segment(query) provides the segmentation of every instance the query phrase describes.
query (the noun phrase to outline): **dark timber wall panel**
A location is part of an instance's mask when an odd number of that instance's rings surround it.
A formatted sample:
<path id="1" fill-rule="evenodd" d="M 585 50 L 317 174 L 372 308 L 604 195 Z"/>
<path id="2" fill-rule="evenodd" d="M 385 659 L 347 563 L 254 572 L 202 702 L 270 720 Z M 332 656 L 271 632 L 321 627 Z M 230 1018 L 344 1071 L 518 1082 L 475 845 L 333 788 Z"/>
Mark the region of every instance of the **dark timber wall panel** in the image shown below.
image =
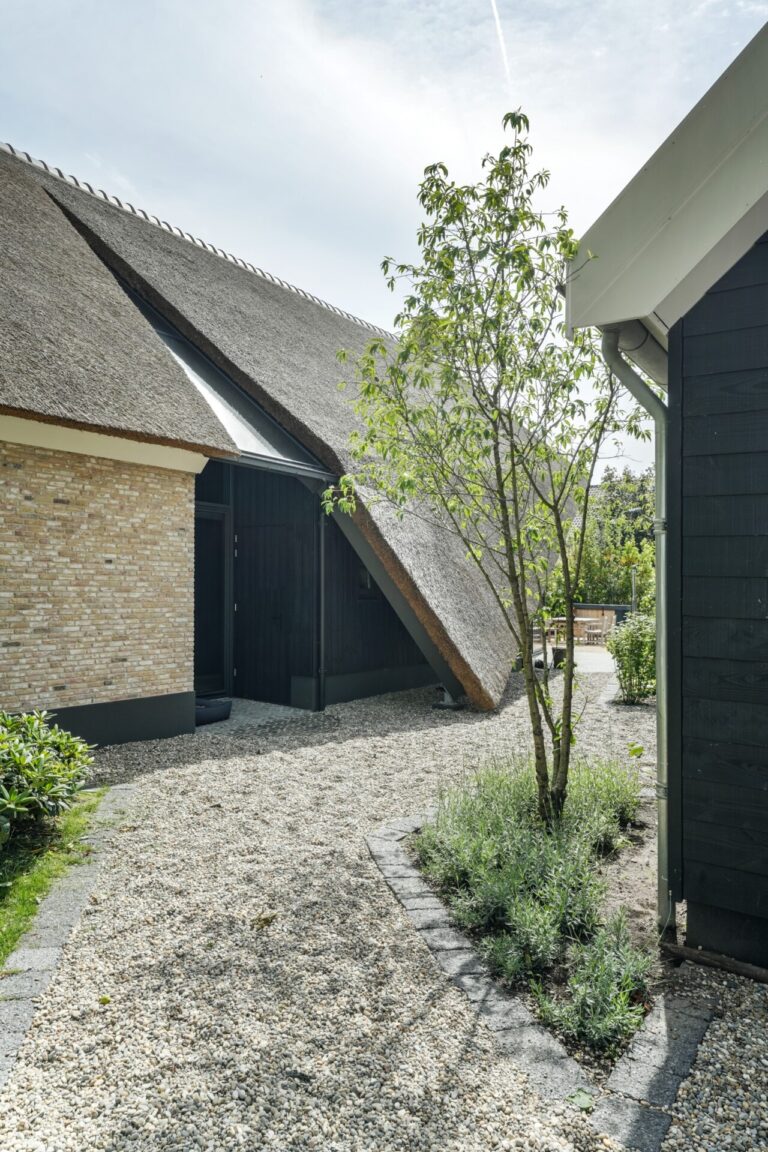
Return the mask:
<path id="1" fill-rule="evenodd" d="M 327 639 L 326 666 L 329 676 L 368 672 L 378 669 L 404 668 L 424 664 L 424 657 L 401 623 L 388 602 L 368 575 L 361 561 L 336 524 L 330 519 L 326 525 L 327 586 L 326 601 L 326 617 Z"/>
<path id="2" fill-rule="evenodd" d="M 233 596 L 233 694 L 246 698 L 313 708 L 320 704 L 320 507 L 318 494 L 292 476 L 211 461 L 197 480 L 198 510 L 219 508 L 231 515 L 233 540 Z M 357 554 L 333 521 L 325 518 L 325 664 L 327 701 L 332 702 L 435 682 L 435 676 L 391 606 L 369 577 Z M 210 629 L 212 645 L 221 626 L 220 616 L 209 611 L 202 614 Z M 204 599 L 202 584 L 204 565 L 199 563 L 199 600 Z"/>
<path id="3" fill-rule="evenodd" d="M 670 339 L 670 407 L 679 413 L 670 426 L 671 483 L 670 534 L 681 546 L 670 546 L 670 588 L 678 589 L 671 607 L 672 665 L 680 669 L 671 691 L 670 762 L 681 786 L 682 892 L 689 904 L 689 943 L 717 948 L 757 963 L 768 964 L 768 244 L 764 238 L 678 324 Z"/>
<path id="4" fill-rule="evenodd" d="M 689 418 L 699 415 L 712 416 L 721 412 L 730 414 L 749 411 L 764 411 L 765 399 L 765 391 L 768 386 L 768 368 L 761 368 L 756 370 L 743 372 L 727 372 L 720 375 L 710 375 L 707 379 L 707 388 L 699 392 L 699 377 L 687 376 L 688 390 L 686 407 Z"/>
<path id="5" fill-rule="evenodd" d="M 236 676 L 234 682 L 234 693 L 246 698 L 284 704 L 291 703 L 291 676 L 312 676 L 315 670 L 316 556 L 316 497 L 295 478 L 252 468 L 234 468 L 234 531 L 236 536 L 234 645 Z"/>

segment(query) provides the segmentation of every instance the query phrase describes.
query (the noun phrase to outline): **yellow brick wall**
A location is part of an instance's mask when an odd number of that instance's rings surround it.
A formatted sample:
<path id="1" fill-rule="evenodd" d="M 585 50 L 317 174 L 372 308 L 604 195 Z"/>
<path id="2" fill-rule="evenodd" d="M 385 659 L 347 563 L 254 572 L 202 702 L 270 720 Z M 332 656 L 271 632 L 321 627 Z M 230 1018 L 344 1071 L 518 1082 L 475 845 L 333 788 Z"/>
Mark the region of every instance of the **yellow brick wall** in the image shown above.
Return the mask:
<path id="1" fill-rule="evenodd" d="M 62 707 L 193 690 L 194 475 L 188 473 L 0 442 L 0 710 Z"/>

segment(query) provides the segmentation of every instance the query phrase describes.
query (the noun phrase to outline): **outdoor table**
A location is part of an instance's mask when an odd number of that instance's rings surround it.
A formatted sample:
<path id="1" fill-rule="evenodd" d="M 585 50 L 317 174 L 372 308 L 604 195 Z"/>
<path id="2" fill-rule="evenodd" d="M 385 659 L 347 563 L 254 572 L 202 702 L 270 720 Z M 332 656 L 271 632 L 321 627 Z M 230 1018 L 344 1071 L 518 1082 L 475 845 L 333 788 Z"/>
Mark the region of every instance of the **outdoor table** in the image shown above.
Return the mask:
<path id="1" fill-rule="evenodd" d="M 564 627 L 567 621 L 565 617 L 553 617 L 548 621 L 547 631 L 553 633 L 553 643 L 557 645 L 558 636 L 564 631 Z M 574 626 L 581 625 L 598 624 L 602 622 L 602 617 L 587 617 L 579 616 L 574 618 Z"/>

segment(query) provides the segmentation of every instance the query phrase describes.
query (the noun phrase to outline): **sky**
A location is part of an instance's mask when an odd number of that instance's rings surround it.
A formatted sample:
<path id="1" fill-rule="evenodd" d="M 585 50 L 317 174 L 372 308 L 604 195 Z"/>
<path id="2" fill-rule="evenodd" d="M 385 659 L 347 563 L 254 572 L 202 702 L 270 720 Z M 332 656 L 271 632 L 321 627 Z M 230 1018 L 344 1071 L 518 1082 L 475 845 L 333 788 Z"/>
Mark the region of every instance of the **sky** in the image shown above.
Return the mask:
<path id="1" fill-rule="evenodd" d="M 420 213 L 415 194 L 425 165 L 441 159 L 460 180 L 478 179 L 482 155 L 501 146 L 503 112 L 521 106 L 530 118 L 535 166 L 552 172 L 545 209 L 565 204 L 577 234 L 588 227 L 768 18 L 768 0 L 496 0 L 505 53 L 501 49 L 491 0 L 130 0 L 0 0 L 0 138 L 387 329 L 397 308 L 380 272 L 381 258 L 412 259 Z"/>

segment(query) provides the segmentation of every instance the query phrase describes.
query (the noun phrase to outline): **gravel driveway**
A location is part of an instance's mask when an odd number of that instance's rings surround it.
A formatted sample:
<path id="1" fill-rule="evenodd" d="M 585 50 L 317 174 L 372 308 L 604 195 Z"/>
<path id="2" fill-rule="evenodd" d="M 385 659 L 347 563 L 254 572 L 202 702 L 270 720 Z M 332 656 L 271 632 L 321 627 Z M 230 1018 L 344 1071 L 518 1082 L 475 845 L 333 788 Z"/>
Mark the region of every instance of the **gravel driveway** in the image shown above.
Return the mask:
<path id="1" fill-rule="evenodd" d="M 368 856 L 362 837 L 387 817 L 417 812 L 434 801 L 437 790 L 489 755 L 518 751 L 527 741 L 523 699 L 511 697 L 494 716 L 433 711 L 431 691 L 421 690 L 339 706 L 313 721 L 217 734 L 215 726 L 192 737 L 107 750 L 99 756 L 99 772 L 110 781 L 130 780 L 92 901 L 46 994 L 0 1103 L 0 1145 L 6 1152 L 118 1150 L 322 1149 L 326 1152 L 478 1152 L 501 1148 L 545 1151 L 609 1148 L 576 1113 L 540 1102 L 533 1086 L 500 1053 L 459 992 L 445 980 L 402 916 Z M 652 754 L 651 714 L 605 707 L 610 678 L 598 673 L 583 678 L 589 697 L 581 743 L 622 753 L 631 739 L 646 744 L 646 767 Z M 709 1148 L 709 1143 L 686 1142 L 684 1116 L 670 1148 Z"/>

